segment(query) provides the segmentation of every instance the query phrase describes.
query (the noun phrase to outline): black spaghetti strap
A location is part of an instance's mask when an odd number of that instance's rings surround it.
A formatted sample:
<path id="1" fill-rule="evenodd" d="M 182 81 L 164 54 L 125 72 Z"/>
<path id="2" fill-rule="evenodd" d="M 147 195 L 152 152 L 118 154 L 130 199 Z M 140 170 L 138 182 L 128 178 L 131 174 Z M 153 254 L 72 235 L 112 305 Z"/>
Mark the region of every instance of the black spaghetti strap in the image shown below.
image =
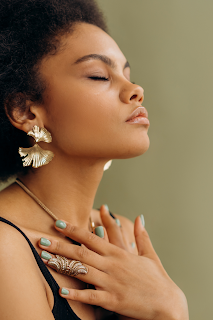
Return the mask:
<path id="1" fill-rule="evenodd" d="M 52 280 L 50 276 L 51 275 L 48 269 L 46 267 L 46 271 L 44 268 L 45 265 L 41 259 L 35 248 L 27 237 L 19 228 L 9 221 L 5 219 L 0 217 L 0 221 L 4 222 L 15 228 L 17 230 L 24 236 L 28 243 L 32 251 L 38 265 L 40 269 L 44 275 L 46 280 L 50 286 L 52 284 Z M 56 294 L 58 288 L 56 287 L 58 286 L 54 279 L 54 285 L 53 289 Z"/>
<path id="2" fill-rule="evenodd" d="M 62 298 L 59 294 L 58 291 L 60 287 L 59 286 L 40 257 L 38 253 L 33 245 L 26 235 L 15 225 L 11 222 L 1 217 L 0 216 L 0 221 L 5 223 L 13 227 L 21 233 L 27 241 L 31 249 L 37 263 L 42 273 L 50 287 L 53 293 L 54 299 L 54 305 L 52 311 L 53 314 L 55 318 L 55 320 L 80 320 L 80 319 L 74 312 L 71 308 L 66 299 Z"/>

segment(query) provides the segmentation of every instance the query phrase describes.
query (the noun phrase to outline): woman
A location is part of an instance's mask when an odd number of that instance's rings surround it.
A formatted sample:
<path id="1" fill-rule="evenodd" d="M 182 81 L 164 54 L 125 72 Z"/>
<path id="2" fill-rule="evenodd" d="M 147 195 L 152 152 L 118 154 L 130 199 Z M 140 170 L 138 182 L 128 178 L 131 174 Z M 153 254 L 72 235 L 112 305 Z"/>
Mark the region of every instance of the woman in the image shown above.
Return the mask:
<path id="1" fill-rule="evenodd" d="M 140 218 L 136 219 L 134 227 L 130 221 L 118 215 L 113 219 L 104 205 L 99 211 L 92 209 L 95 194 L 103 174 L 103 168 L 110 159 L 120 159 L 134 157 L 142 154 L 148 149 L 149 141 L 147 133 L 149 125 L 145 108 L 141 106 L 144 96 L 143 88 L 130 82 L 130 66 L 117 45 L 107 33 L 104 21 L 94 1 L 90 0 L 7 0 L 0 3 L 0 50 L 1 166 L 0 174 L 2 181 L 14 175 L 19 179 L 0 194 L 1 215 L 0 232 L 0 297 L 1 319 L 64 319 L 93 319 L 116 315 L 120 318 L 145 319 L 188 319 L 188 311 L 185 296 L 167 275 L 154 250 Z M 129 245 L 136 240 L 137 250 Z"/>

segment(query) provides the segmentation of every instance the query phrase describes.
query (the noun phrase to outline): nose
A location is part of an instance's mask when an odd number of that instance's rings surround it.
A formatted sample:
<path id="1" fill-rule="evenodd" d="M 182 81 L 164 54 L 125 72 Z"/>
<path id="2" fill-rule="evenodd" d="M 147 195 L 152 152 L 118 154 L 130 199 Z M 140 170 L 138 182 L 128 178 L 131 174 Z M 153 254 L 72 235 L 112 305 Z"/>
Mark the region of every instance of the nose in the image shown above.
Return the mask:
<path id="1" fill-rule="evenodd" d="M 141 86 L 131 83 L 128 87 L 124 88 L 123 89 L 120 93 L 120 97 L 121 101 L 127 104 L 128 104 L 134 103 L 139 102 L 141 105 L 144 99 L 144 90 Z"/>

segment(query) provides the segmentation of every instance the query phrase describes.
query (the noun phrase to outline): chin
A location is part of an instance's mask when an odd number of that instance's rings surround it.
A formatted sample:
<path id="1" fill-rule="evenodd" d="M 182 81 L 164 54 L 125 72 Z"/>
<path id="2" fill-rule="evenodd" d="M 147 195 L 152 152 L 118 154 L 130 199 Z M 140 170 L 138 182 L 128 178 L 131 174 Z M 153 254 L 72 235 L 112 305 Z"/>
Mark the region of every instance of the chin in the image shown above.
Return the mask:
<path id="1" fill-rule="evenodd" d="M 135 141 L 129 145 L 126 145 L 126 148 L 121 151 L 122 155 L 120 155 L 119 159 L 124 159 L 133 158 L 139 156 L 143 154 L 149 149 L 150 141 L 148 135 L 145 139 L 141 140 L 140 140 L 136 142 Z"/>
<path id="2" fill-rule="evenodd" d="M 147 142 L 147 143 L 140 146 L 139 146 L 133 150 L 132 149 L 132 154 L 129 156 L 130 158 L 139 156 L 144 154 L 149 148 L 150 143 L 149 138 Z"/>

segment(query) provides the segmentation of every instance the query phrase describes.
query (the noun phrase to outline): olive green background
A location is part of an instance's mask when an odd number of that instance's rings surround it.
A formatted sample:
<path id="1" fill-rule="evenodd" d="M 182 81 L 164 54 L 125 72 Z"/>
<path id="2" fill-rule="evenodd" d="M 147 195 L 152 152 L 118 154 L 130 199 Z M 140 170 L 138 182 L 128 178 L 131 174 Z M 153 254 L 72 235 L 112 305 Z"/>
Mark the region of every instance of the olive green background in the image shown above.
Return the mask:
<path id="1" fill-rule="evenodd" d="M 96 197 L 95 206 L 107 203 L 112 212 L 124 215 L 134 221 L 136 216 L 143 213 L 146 221 L 146 226 L 155 248 L 171 278 L 182 288 L 188 299 L 190 318 L 194 320 L 212 319 L 213 279 L 213 198 L 212 194 L 213 186 L 213 124 L 213 0 L 145 0 L 99 0 L 98 2 L 106 15 L 110 32 L 131 64 L 132 80 L 142 86 L 145 91 L 144 105 L 148 111 L 151 124 L 149 134 L 151 143 L 149 151 L 143 156 L 129 160 L 115 160 L 109 170 L 105 173 Z"/>
<path id="2" fill-rule="evenodd" d="M 111 211 L 129 217 L 133 222 L 137 215 L 144 213 L 146 226 L 155 248 L 165 268 L 171 277 L 181 288 L 187 296 L 191 320 L 212 319 L 213 279 L 213 234 L 212 230 L 213 220 L 213 199 L 212 195 L 213 185 L 213 170 L 212 166 L 213 150 L 212 138 L 213 134 L 213 25 L 213 0 L 97 0 L 107 17 L 110 32 L 131 64 L 132 80 L 142 86 L 145 91 L 144 105 L 148 111 L 151 124 L 149 132 L 151 143 L 149 151 L 143 156 L 128 160 L 114 160 L 110 169 L 105 173 L 95 200 L 95 208 L 106 202 Z"/>

